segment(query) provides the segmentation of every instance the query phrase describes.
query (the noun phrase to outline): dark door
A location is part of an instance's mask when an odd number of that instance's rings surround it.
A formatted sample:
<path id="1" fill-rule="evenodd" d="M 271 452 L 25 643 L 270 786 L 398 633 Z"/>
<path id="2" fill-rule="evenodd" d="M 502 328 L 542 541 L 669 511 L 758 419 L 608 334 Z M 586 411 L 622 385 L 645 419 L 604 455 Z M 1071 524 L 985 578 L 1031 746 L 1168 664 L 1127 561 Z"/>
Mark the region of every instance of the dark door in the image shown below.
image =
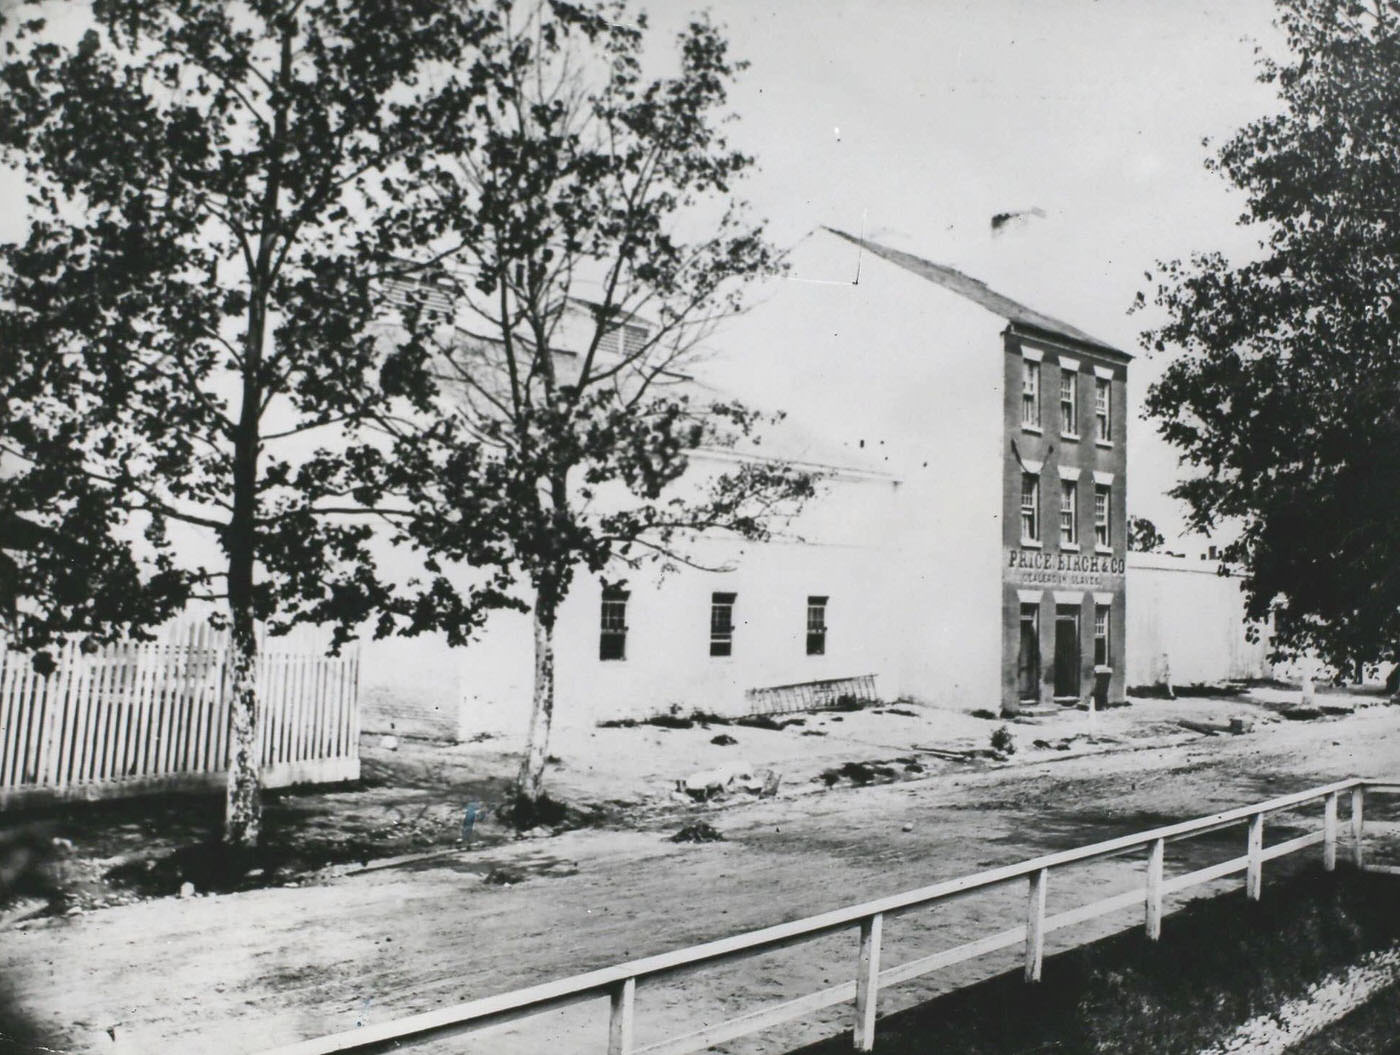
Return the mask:
<path id="1" fill-rule="evenodd" d="M 1039 606 L 1034 604 L 1023 604 L 1020 609 L 1018 668 L 1019 698 L 1023 701 L 1037 701 L 1039 697 L 1040 664 L 1039 647 Z"/>
<path id="2" fill-rule="evenodd" d="M 1055 634 L 1054 692 L 1056 697 L 1080 697 L 1080 612 L 1077 607 L 1057 607 Z"/>

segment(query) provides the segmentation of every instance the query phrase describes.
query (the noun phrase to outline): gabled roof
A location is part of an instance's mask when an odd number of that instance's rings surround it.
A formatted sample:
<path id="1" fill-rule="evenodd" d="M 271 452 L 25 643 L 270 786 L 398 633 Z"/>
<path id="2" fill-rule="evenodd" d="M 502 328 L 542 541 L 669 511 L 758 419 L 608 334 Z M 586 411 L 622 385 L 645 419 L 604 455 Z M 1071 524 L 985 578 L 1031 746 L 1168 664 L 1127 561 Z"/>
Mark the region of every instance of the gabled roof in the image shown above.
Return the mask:
<path id="1" fill-rule="evenodd" d="M 1127 353 L 1093 337 L 1078 328 L 1041 313 L 989 288 L 985 283 L 948 266 L 934 263 L 910 253 L 854 236 L 835 228 L 825 227 L 824 229 L 909 272 L 961 296 L 1005 319 L 1015 328 L 1063 339 L 1130 358 Z"/>

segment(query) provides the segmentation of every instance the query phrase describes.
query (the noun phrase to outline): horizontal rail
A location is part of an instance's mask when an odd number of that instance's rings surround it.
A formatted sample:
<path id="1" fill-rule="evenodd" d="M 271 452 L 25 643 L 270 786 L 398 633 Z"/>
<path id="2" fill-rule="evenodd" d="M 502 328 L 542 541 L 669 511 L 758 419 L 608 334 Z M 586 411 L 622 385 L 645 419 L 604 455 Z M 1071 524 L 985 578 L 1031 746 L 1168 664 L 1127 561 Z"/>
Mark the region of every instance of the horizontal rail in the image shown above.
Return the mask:
<path id="1" fill-rule="evenodd" d="M 984 938 L 970 942 L 887 969 L 880 974 L 881 986 L 907 981 L 925 974 L 1022 943 L 1026 937 L 1026 927 L 1021 925 Z"/>
<path id="2" fill-rule="evenodd" d="M 1044 920 L 1043 930 L 1047 933 L 1094 919 L 1127 908 L 1142 908 L 1144 897 L 1142 889 L 1134 889 L 1083 906 L 1061 912 Z"/>
<path id="3" fill-rule="evenodd" d="M 1172 893 L 1234 874 L 1245 871 L 1250 863 L 1247 855 L 1236 858 L 1164 880 L 1162 885 L 1163 893 Z"/>
<path id="4" fill-rule="evenodd" d="M 1324 840 L 1324 833 L 1319 831 L 1297 837 L 1263 849 L 1261 859 L 1265 861 L 1275 859 L 1308 847 L 1321 844 Z"/>
<path id="5" fill-rule="evenodd" d="M 618 986 L 755 955 L 851 927 L 876 917 L 1042 874 L 1048 870 L 1109 857 L 1212 831 L 1363 787 L 1400 791 L 1400 784 L 1352 778 L 1250 805 L 988 870 L 800 919 L 518 990 L 277 1048 L 265 1055 L 327 1055 L 470 1031 L 534 1012 L 611 994 Z M 642 1051 L 677 1055 L 722 1042 L 855 997 L 856 983 L 849 983 L 760 1010 L 705 1030 L 656 1044 Z M 878 985 L 893 984 L 1028 940 L 1028 927 L 1020 926 L 879 972 Z M 1136 889 L 1039 920 L 1039 935 L 1143 903 L 1144 891 Z M 1161 894 L 1170 893 L 1249 869 L 1252 857 L 1244 856 L 1161 881 Z M 1324 841 L 1325 833 L 1318 831 L 1272 846 L 1256 854 L 1259 863 Z M 711 1037 L 698 1047 L 684 1046 Z"/>
<path id="6" fill-rule="evenodd" d="M 687 1055 L 781 1024 L 810 1013 L 855 1000 L 857 986 L 853 980 L 812 994 L 761 1009 L 685 1035 L 638 1049 L 635 1055 Z"/>

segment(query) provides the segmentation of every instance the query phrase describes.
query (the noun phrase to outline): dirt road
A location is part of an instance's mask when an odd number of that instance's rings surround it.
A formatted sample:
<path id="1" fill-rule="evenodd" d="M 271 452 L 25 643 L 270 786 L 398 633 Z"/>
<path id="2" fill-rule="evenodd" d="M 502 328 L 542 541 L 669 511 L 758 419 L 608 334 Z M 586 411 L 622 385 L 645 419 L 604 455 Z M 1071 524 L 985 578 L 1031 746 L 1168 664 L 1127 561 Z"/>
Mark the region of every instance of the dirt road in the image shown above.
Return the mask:
<path id="1" fill-rule="evenodd" d="M 309 886 L 118 907 L 0 935 L 0 966 L 37 1019 L 52 1026 L 52 1046 L 62 1051 L 244 1052 L 469 999 L 837 907 L 842 904 L 1352 775 L 1400 772 L 1400 708 L 1380 706 L 1333 721 L 1273 724 L 1249 735 L 904 783 L 757 802 L 706 814 L 729 838 L 723 843 L 676 845 L 660 830 L 587 830 Z M 841 981 L 855 965 L 854 937 L 839 935 L 639 993 L 639 1044 Z M 1013 925 L 1025 898 L 1020 886 L 887 922 L 885 960 L 888 964 Z M 491 1052 L 602 1051 L 607 1015 L 602 1005 L 586 1005 L 482 1041 L 456 1041 L 450 1050 Z M 1051 911 L 1111 893 L 1141 871 L 1141 861 L 1122 859 L 1087 868 L 1051 891 Z M 888 992 L 881 1011 L 898 1008 L 969 978 L 1004 969 L 1016 958 L 1011 953 Z M 839 1007 L 823 1018 L 727 1047 L 732 1052 L 778 1051 L 840 1029 L 848 1012 Z M 1238 854 L 1245 834 L 1232 830 L 1169 853 L 1169 872 Z M 1132 914 L 1057 936 L 1066 944 L 1131 923 Z M 529 876 L 504 887 L 481 881 L 492 870 Z"/>

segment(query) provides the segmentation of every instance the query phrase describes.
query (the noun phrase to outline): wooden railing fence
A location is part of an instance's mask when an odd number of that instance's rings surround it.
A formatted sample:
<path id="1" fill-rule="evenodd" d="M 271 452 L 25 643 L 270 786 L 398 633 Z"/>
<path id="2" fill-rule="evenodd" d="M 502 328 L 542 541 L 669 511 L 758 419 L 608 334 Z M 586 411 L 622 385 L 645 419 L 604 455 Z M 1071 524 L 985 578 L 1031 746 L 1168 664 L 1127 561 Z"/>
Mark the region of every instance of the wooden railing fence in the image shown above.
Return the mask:
<path id="1" fill-rule="evenodd" d="M 120 641 L 86 652 L 73 640 L 57 651 L 55 669 L 46 676 L 36 673 L 29 655 L 7 650 L 0 640 L 0 808 L 49 799 L 113 797 L 157 790 L 212 787 L 224 780 L 229 752 L 228 639 L 202 622 L 173 628 L 157 641 Z M 267 787 L 358 778 L 358 656 L 352 651 L 333 658 L 311 647 L 292 650 L 275 638 L 263 638 L 258 671 L 263 773 Z"/>
<path id="2" fill-rule="evenodd" d="M 607 1055 L 685 1055 L 807 1016 L 823 1008 L 854 1001 L 852 1035 L 856 1051 L 874 1050 L 877 999 L 880 990 L 989 953 L 1023 945 L 1026 982 L 1040 981 L 1046 934 L 1125 909 L 1141 908 L 1148 938 L 1160 938 L 1164 896 L 1243 872 L 1249 899 L 1260 899 L 1264 862 L 1320 844 L 1324 869 L 1336 867 L 1339 830 L 1338 799 L 1349 796 L 1352 858 L 1356 868 L 1393 873 L 1400 869 L 1365 864 L 1362 851 L 1365 792 L 1400 792 L 1400 783 L 1353 778 L 1263 802 L 1009 865 L 787 923 L 515 991 L 273 1049 L 263 1055 L 305 1055 L 396 1050 L 405 1045 L 465 1033 L 591 999 L 606 998 L 610 1007 Z M 634 1043 L 635 1003 L 638 987 L 656 979 L 752 956 L 851 928 L 859 932 L 856 977 L 833 987 L 734 1017 L 700 1030 L 638 1048 Z M 998 933 L 887 968 L 880 963 L 884 917 L 1016 881 L 1028 884 L 1025 921 Z M 1145 884 L 1051 916 L 1045 913 L 1051 876 L 1070 866 L 1143 850 L 1148 852 Z M 1167 844 L 1240 824 L 1247 827 L 1246 854 L 1168 878 L 1164 871 Z M 1265 847 L 1263 836 L 1266 816 L 1320 801 L 1324 805 L 1321 829 Z"/>

